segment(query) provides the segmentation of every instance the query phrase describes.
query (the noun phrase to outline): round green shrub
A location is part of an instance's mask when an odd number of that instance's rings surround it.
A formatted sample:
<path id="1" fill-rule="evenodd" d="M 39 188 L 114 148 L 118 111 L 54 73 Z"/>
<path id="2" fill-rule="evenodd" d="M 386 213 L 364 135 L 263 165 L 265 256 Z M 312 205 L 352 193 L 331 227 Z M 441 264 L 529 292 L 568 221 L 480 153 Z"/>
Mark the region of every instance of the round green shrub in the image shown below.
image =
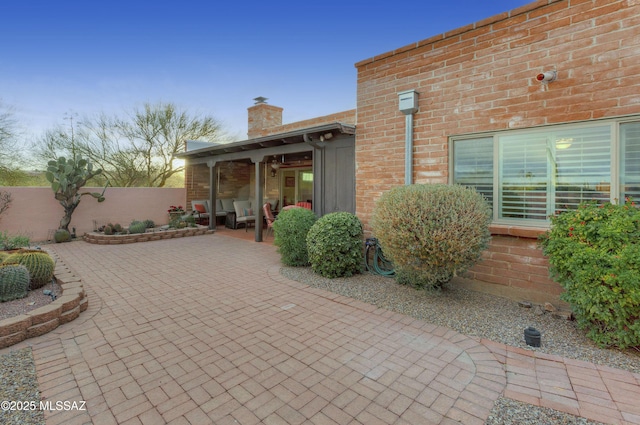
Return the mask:
<path id="1" fill-rule="evenodd" d="M 4 302 L 23 298 L 28 295 L 28 291 L 30 279 L 29 273 L 26 267 L 22 265 L 0 265 L 0 302 Z"/>
<path id="2" fill-rule="evenodd" d="M 317 219 L 316 215 L 310 210 L 303 208 L 293 208 L 281 212 L 273 223 L 274 235 L 274 245 L 278 247 L 278 251 L 281 255 L 281 260 L 285 265 L 292 266 L 308 266 L 309 264 L 306 241 L 307 233 Z"/>
<path id="3" fill-rule="evenodd" d="M 155 226 L 155 225 L 154 221 L 150 219 L 147 219 L 142 222 L 145 224 L 146 228 L 154 228 Z"/>
<path id="4" fill-rule="evenodd" d="M 314 272 L 328 278 L 347 277 L 362 271 L 363 261 L 363 231 L 361 221 L 354 215 L 347 212 L 334 212 L 326 215 L 317 220 L 310 229 L 307 235 L 307 248 L 309 261 Z"/>
<path id="5" fill-rule="evenodd" d="M 60 243 L 67 242 L 71 240 L 71 235 L 69 231 L 65 229 L 57 229 L 54 235 L 54 240 L 56 243 Z"/>
<path id="6" fill-rule="evenodd" d="M 114 234 L 114 229 L 112 225 L 111 224 L 107 224 L 104 228 L 103 231 L 105 235 L 110 235 Z"/>
<path id="7" fill-rule="evenodd" d="M 121 233 L 123 230 L 122 224 L 116 223 L 111 227 L 113 227 L 113 231 L 116 233 Z"/>
<path id="8" fill-rule="evenodd" d="M 630 199 L 622 205 L 589 203 L 583 203 L 575 210 L 563 212 L 551 217 L 551 229 L 540 239 L 544 254 L 549 257 L 551 275 L 564 289 L 561 298 L 570 304 L 579 326 L 587 331 L 587 336 L 602 346 L 613 346 L 621 348 L 640 347 L 640 211 Z"/>
<path id="9" fill-rule="evenodd" d="M 461 274 L 477 262 L 488 245 L 490 238 L 491 209 L 482 195 L 472 189 L 457 185 L 433 184 L 418 184 L 420 185 L 400 186 L 382 194 L 376 205 L 372 221 L 372 228 L 382 247 L 386 257 L 394 263 L 397 281 L 402 284 L 408 284 L 417 288 L 440 289 L 455 276 Z"/>
<path id="10" fill-rule="evenodd" d="M 17 264 L 24 265 L 29 272 L 30 278 L 30 289 L 37 289 L 49 283 L 53 278 L 55 266 L 55 262 L 47 252 L 40 250 L 35 250 L 21 249 L 4 260 L 3 264 Z"/>

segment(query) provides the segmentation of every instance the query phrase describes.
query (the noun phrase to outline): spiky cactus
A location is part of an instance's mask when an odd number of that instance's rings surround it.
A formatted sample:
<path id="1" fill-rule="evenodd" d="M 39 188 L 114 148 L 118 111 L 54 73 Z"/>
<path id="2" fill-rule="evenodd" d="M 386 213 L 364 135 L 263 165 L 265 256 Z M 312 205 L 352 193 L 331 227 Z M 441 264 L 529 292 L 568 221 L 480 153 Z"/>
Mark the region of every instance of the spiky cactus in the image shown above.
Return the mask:
<path id="1" fill-rule="evenodd" d="M 146 231 L 146 226 L 144 222 L 136 221 L 134 221 L 130 224 L 129 229 L 129 233 L 134 234 L 141 233 L 145 233 Z"/>
<path id="2" fill-rule="evenodd" d="M 31 280 L 30 289 L 37 289 L 49 283 L 53 278 L 55 266 L 55 262 L 47 252 L 40 250 L 35 250 L 21 249 L 4 260 L 3 264 L 17 264 L 24 265 L 29 272 Z"/>
<path id="3" fill-rule="evenodd" d="M 64 215 L 60 223 L 59 228 L 67 230 L 71 220 L 71 216 L 80 202 L 82 195 L 88 195 L 94 197 L 100 202 L 104 201 L 104 193 L 106 186 L 102 193 L 90 192 L 80 192 L 80 190 L 91 178 L 102 173 L 102 169 L 98 169 L 94 170 L 91 162 L 81 158 L 77 160 L 60 157 L 56 160 L 49 161 L 46 176 L 47 180 L 51 183 L 51 187 L 55 194 L 55 198 L 64 207 Z"/>
<path id="4" fill-rule="evenodd" d="M 54 237 L 54 241 L 57 243 L 67 242 L 71 240 L 71 235 L 69 231 L 65 229 L 59 229 L 55 232 Z"/>
<path id="5" fill-rule="evenodd" d="M 0 302 L 4 302 L 27 297 L 30 278 L 29 271 L 24 265 L 0 265 Z"/>

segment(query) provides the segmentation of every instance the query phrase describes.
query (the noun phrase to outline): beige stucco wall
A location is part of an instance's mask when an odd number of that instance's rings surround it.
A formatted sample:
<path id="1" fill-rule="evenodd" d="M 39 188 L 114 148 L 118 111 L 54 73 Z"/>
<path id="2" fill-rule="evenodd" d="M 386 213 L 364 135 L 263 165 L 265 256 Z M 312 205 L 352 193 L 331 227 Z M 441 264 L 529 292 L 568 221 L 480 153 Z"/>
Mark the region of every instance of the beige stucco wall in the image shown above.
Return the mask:
<path id="1" fill-rule="evenodd" d="M 76 228 L 76 234 L 80 236 L 93 230 L 95 219 L 99 226 L 109 222 L 119 223 L 126 227 L 133 220 L 152 219 L 157 225 L 168 224 L 167 208 L 172 205 L 185 205 L 186 193 L 184 188 L 108 188 L 105 193 L 105 202 L 99 203 L 91 196 L 84 196 L 73 215 L 69 229 Z M 13 200 L 9 209 L 0 215 L 0 231 L 7 231 L 10 235 L 27 234 L 33 242 L 48 240 L 49 231 L 57 229 L 64 212 L 62 207 L 54 198 L 52 190 L 46 187 L 0 187 L 0 190 L 10 192 Z M 103 188 L 83 188 L 83 191 L 101 192 Z"/>

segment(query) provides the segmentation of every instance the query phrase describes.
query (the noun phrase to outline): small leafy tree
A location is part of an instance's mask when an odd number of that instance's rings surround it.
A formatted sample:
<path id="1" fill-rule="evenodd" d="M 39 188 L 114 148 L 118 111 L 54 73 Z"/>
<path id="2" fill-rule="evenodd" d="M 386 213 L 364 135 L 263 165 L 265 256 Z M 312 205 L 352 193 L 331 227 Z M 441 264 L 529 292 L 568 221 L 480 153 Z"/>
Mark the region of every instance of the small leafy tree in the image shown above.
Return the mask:
<path id="1" fill-rule="evenodd" d="M 590 203 L 582 203 L 577 210 L 567 211 L 551 217 L 551 229 L 541 239 L 544 254 L 549 257 L 552 277 L 566 290 L 561 295 L 562 299 L 570 303 L 579 326 L 587 331 L 587 336 L 602 346 L 615 346 L 621 348 L 640 347 L 640 211 L 630 199 L 624 205 Z"/>
<path id="2" fill-rule="evenodd" d="M 58 228 L 67 230 L 73 213 L 79 204 L 82 196 L 87 195 L 91 196 L 100 202 L 104 202 L 104 193 L 106 186 L 102 193 L 90 192 L 80 192 L 80 190 L 86 183 L 90 179 L 102 173 L 101 169 L 94 170 L 92 164 L 87 160 L 80 158 L 77 160 L 61 157 L 54 161 L 49 161 L 46 176 L 51 185 L 55 198 L 64 207 L 64 215 Z"/>

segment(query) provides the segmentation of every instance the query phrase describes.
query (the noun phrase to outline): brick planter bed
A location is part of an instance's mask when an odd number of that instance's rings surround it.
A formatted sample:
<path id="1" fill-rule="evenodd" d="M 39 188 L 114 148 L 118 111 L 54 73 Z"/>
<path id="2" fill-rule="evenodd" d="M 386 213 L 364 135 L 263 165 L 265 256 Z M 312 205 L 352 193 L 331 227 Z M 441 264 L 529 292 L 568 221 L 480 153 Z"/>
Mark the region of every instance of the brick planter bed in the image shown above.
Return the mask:
<path id="1" fill-rule="evenodd" d="M 57 282 L 63 290 L 57 298 L 49 304 L 20 315 L 0 320 L 0 348 L 4 348 L 18 343 L 24 340 L 45 334 L 55 329 L 62 324 L 72 321 L 88 308 L 88 303 L 83 286 L 82 281 L 77 277 L 57 258 L 54 274 Z"/>
<path id="2" fill-rule="evenodd" d="M 111 244 L 124 244 L 174 238 L 183 237 L 195 236 L 213 233 L 214 231 L 205 226 L 199 226 L 181 229 L 168 229 L 166 230 L 152 229 L 144 233 L 136 234 L 106 235 L 102 233 L 95 232 L 87 233 L 83 236 L 84 241 L 89 243 L 106 245 Z"/>

